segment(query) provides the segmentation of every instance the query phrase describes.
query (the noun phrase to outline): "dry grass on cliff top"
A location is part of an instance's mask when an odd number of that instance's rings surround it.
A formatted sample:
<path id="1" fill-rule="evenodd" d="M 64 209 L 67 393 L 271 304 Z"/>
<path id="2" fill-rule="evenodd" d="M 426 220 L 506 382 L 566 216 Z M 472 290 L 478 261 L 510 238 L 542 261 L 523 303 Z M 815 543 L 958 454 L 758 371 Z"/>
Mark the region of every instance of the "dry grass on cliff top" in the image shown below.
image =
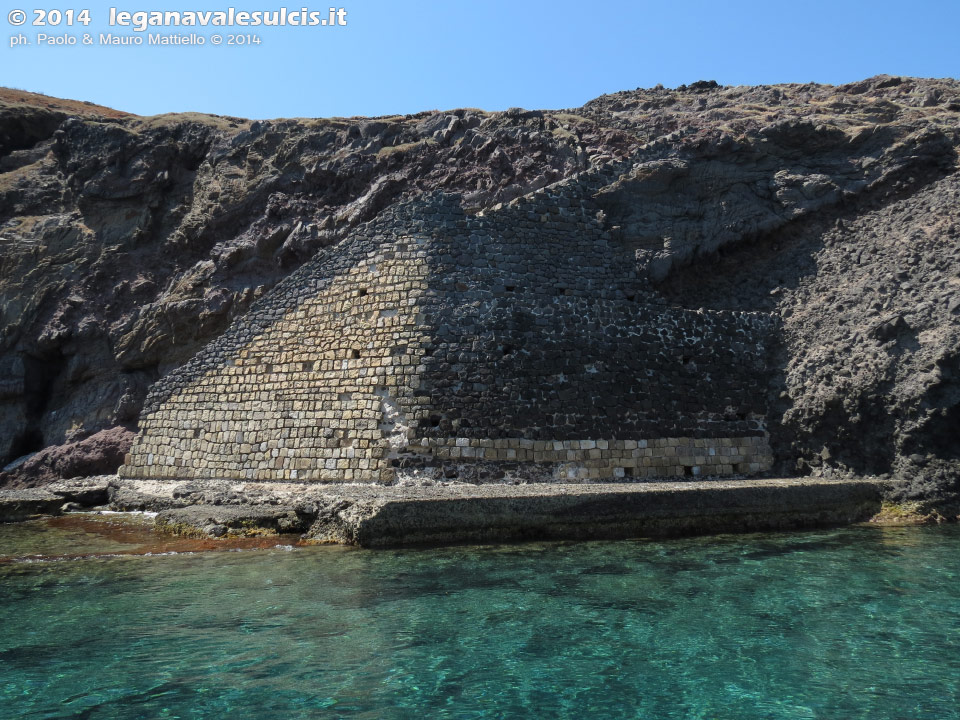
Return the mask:
<path id="1" fill-rule="evenodd" d="M 206 125 L 225 132 L 234 131 L 247 128 L 252 123 L 248 120 L 229 116 L 223 116 L 192 112 L 184 112 L 180 113 L 168 113 L 151 116 L 136 116 L 134 121 L 127 126 L 136 131 L 150 130 L 154 128 L 183 123 L 193 123 Z"/>
<path id="2" fill-rule="evenodd" d="M 0 87 L 0 102 L 12 105 L 23 105 L 46 108 L 52 110 L 88 117 L 101 117 L 118 118 L 133 117 L 133 114 L 97 105 L 90 102 L 56 98 L 41 94 L 10 88 Z"/>
<path id="3" fill-rule="evenodd" d="M 152 116 L 142 116 L 102 106 L 86 101 L 78 101 L 58 98 L 11 88 L 0 87 L 0 105 L 35 107 L 96 120 L 105 118 L 116 119 L 129 119 L 133 121 L 131 128 L 135 130 L 143 130 L 170 124 L 189 122 L 204 124 L 226 131 L 248 126 L 251 122 L 246 119 L 192 112 L 168 113 Z"/>

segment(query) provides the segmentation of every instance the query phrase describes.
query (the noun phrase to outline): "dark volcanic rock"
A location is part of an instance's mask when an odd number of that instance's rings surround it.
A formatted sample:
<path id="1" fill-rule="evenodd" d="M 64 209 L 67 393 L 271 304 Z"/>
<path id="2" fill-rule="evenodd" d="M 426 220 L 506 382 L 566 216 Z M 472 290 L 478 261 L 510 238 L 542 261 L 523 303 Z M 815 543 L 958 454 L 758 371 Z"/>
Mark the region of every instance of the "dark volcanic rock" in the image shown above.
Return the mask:
<path id="1" fill-rule="evenodd" d="M 606 230 L 635 253 L 638 271 L 665 299 L 683 306 L 777 311 L 783 319 L 783 339 L 768 417 L 781 472 L 889 473 L 901 497 L 936 497 L 958 489 L 960 409 L 960 300 L 960 174 L 960 82 L 879 76 L 845 86 L 803 85 L 721 87 L 711 82 L 608 94 L 571 111 L 446 111 L 394 117 L 259 121 L 189 114 L 143 118 L 82 104 L 1 90 L 0 108 L 0 463 L 137 422 L 147 389 L 158 377 L 183 364 L 258 298 L 320 249 L 336 245 L 358 226 L 399 203 L 435 189 L 459 194 L 468 213 L 481 210 L 590 170 L 605 179 L 594 193 Z M 114 451 L 60 450 L 25 461 L 5 482 L 40 482 L 68 473 L 109 472 L 123 453 L 119 437 Z"/>
<path id="2" fill-rule="evenodd" d="M 179 115 L 143 118 L 12 91 L 0 91 L 0 378 L 0 462 L 136 420 L 148 386 L 162 374 L 186 361 L 262 294 L 321 248 L 338 243 L 356 226 L 392 204 L 438 188 L 462 193 L 473 208 L 511 199 L 591 166 L 590 156 L 623 157 L 636 142 L 628 133 L 582 118 L 558 114 L 498 114 L 466 110 L 392 118 L 254 122 L 213 116 Z"/>
<path id="3" fill-rule="evenodd" d="M 960 290 L 960 236 L 956 231 L 960 205 L 960 176 L 955 171 L 947 176 L 928 175 L 925 184 L 905 189 L 889 198 L 846 205 L 840 214 L 813 218 L 691 266 L 665 283 L 661 290 L 679 302 L 718 308 L 777 310 L 783 319 L 782 382 L 771 388 L 771 424 L 783 474 L 833 469 L 860 474 L 890 474 L 898 479 L 893 494 L 898 499 L 934 499 L 957 492 L 960 455 L 960 324 L 954 301 Z"/>
<path id="4" fill-rule="evenodd" d="M 113 474 L 123 462 L 124 456 L 132 444 L 135 434 L 126 428 L 116 427 L 101 431 L 83 440 L 58 446 L 52 446 L 38 452 L 0 473 L 0 487 L 21 488 L 42 486 L 62 478 L 72 478 Z"/>

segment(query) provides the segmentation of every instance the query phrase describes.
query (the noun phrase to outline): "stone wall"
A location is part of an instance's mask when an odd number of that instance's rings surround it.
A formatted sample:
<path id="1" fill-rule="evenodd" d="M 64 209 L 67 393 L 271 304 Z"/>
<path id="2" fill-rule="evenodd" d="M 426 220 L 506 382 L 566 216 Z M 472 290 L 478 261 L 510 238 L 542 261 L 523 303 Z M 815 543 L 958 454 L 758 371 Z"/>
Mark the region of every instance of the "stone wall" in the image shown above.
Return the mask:
<path id="1" fill-rule="evenodd" d="M 773 462 L 764 425 L 768 339 L 774 322 L 763 314 L 695 311 L 671 307 L 643 288 L 632 252 L 602 232 L 589 196 L 593 181 L 586 177 L 479 216 L 466 217 L 453 199 L 437 195 L 384 214 L 335 249 L 321 254 L 279 285 L 217 341 L 152 389 L 141 422 L 141 431 L 121 473 L 128 477 L 370 482 L 391 482 L 411 474 L 477 480 L 577 481 L 762 471 Z"/>

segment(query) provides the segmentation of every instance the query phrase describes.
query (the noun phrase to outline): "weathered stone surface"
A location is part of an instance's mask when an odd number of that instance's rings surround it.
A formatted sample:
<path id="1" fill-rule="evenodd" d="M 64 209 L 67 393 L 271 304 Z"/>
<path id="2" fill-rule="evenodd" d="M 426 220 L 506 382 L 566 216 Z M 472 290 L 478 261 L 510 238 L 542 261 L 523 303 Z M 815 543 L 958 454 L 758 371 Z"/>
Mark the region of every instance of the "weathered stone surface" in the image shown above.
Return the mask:
<path id="1" fill-rule="evenodd" d="M 775 479 L 691 481 L 666 483 L 481 485 L 447 483 L 426 487 L 390 487 L 366 485 L 315 485 L 210 481 L 189 506 L 169 508 L 186 487 L 186 483 L 118 480 L 132 498 L 138 492 L 142 509 L 162 509 L 156 520 L 160 531 L 195 536 L 211 536 L 303 533 L 307 540 L 377 547 L 401 545 L 551 538 L 603 538 L 792 529 L 857 522 L 877 515 L 886 483 L 875 480 Z"/>
<path id="2" fill-rule="evenodd" d="M 141 118 L 103 108 L 0 89 L 0 395 L 0 464 L 49 445 L 60 445 L 110 427 L 136 422 L 149 384 L 181 364 L 219 334 L 258 297 L 319 250 L 340 243 L 358 225 L 396 203 L 435 188 L 467 193 L 465 202 L 476 208 L 517 197 L 589 167 L 588 155 L 623 154 L 635 141 L 623 132 L 586 120 L 460 110 L 370 121 L 363 119 L 253 121 L 191 114 Z"/>
<path id="3" fill-rule="evenodd" d="M 430 543 L 447 543 L 550 538 L 584 539 L 792 529 L 853 522 L 871 517 L 880 509 L 881 485 L 877 483 L 810 480 L 757 480 L 736 482 L 576 485 L 547 485 L 460 487 L 406 489 L 380 488 L 366 492 L 348 490 L 320 505 L 319 515 L 307 535 L 316 540 L 376 547 Z"/>
<path id="4" fill-rule="evenodd" d="M 42 486 L 58 480 L 102 475 L 115 472 L 132 445 L 136 433 L 122 427 L 117 427 L 101 431 L 80 441 L 43 449 L 0 473 L 0 487 L 17 488 Z"/>
<path id="5" fill-rule="evenodd" d="M 59 495 L 42 489 L 22 489 L 20 490 L 0 490 L 0 522 L 16 522 L 40 515 L 58 514 L 65 500 Z"/>
<path id="6" fill-rule="evenodd" d="M 762 418 L 736 407 L 719 424 L 760 423 L 779 472 L 888 472 L 895 479 L 896 493 L 923 498 L 957 491 L 960 454 L 954 429 L 957 424 L 957 177 L 960 90 L 956 81 L 879 77 L 846 86 L 720 87 L 708 84 L 610 94 L 570 112 L 511 111 L 491 114 L 466 109 L 403 118 L 253 122 L 208 116 L 139 117 L 55 100 L 0 93 L 0 456 L 4 461 L 137 420 L 150 383 L 180 366 L 318 249 L 343 253 L 345 268 L 363 256 L 353 255 L 368 222 L 389 222 L 401 203 L 436 189 L 461 193 L 463 209 L 495 218 L 498 203 L 527 205 L 515 228 L 537 235 L 547 253 L 555 233 L 587 211 L 582 246 L 556 264 L 558 273 L 591 256 L 603 243 L 634 280 L 636 309 L 681 321 L 702 310 L 702 317 L 733 319 L 755 313 L 780 318 L 763 351 L 774 353 L 749 396 L 766 386 Z M 602 321 L 624 316 L 601 276 L 586 294 L 556 282 L 557 299 L 514 302 L 505 280 L 518 254 L 498 251 L 497 268 L 472 264 L 483 259 L 468 243 L 462 252 L 432 255 L 428 278 L 452 266 L 471 279 L 431 288 L 428 280 L 397 276 L 400 294 L 405 283 L 428 282 L 417 303 L 435 303 L 434 291 L 454 300 L 431 310 L 433 355 L 399 352 L 402 374 L 417 408 L 460 397 L 464 401 L 412 426 L 400 398 L 376 396 L 377 408 L 356 408 L 355 426 L 374 421 L 388 448 L 404 431 L 424 429 L 422 440 L 519 441 L 621 440 L 620 435 L 552 432 L 626 417 L 642 427 L 642 397 L 608 416 L 591 400 L 621 385 L 614 370 L 589 373 L 585 367 L 573 386 L 537 395 L 538 420 L 492 437 L 481 425 L 512 397 L 512 414 L 520 418 L 518 395 L 511 394 L 511 378 L 523 377 L 523 359 L 559 364 L 555 377 L 568 377 L 562 340 L 544 346 L 526 343 L 530 357 L 505 351 L 528 339 L 540 320 L 588 338 L 598 355 L 632 346 L 606 335 Z M 692 376 L 712 378 L 686 395 L 704 404 L 699 423 L 721 392 L 700 352 L 685 365 Z M 477 367 L 472 355 L 502 352 L 493 379 L 453 367 Z M 455 237 L 467 227 L 452 215 L 438 222 Z M 425 471 L 446 474 L 450 462 L 418 460 Z M 562 406 L 565 397 L 585 411 L 569 424 Z M 533 275 L 530 286 L 546 287 L 559 276 L 552 272 Z M 661 437 L 701 439 L 683 427 L 662 432 Z M 666 352 L 694 334 L 657 339 Z M 489 405 L 473 404 L 470 393 L 487 394 Z M 423 234 L 423 227 L 408 227 L 407 237 Z M 457 433 L 453 421 L 478 431 Z M 617 368 L 633 369 L 614 352 Z M 283 325 L 279 315 L 260 329 Z"/>
<path id="7" fill-rule="evenodd" d="M 549 538 L 605 538 L 790 529 L 850 523 L 876 516 L 886 484 L 876 480 L 770 479 L 640 483 L 480 485 L 444 482 L 427 486 L 307 485 L 300 483 L 253 483 L 213 480 L 200 484 L 178 481 L 127 480 L 110 476 L 55 484 L 49 488 L 0 491 L 0 521 L 7 522 L 64 511 L 101 504 L 109 491 L 111 509 L 158 511 L 156 526 L 160 532 L 199 537 L 253 536 L 295 533 L 312 542 L 331 542 L 372 547 Z"/>
<path id="8" fill-rule="evenodd" d="M 71 482 L 59 482 L 50 484 L 43 488 L 0 489 L 0 522 L 14 522 L 24 520 L 34 516 L 60 513 L 65 505 L 70 504 L 87 507 L 105 504 L 108 499 L 110 482 L 115 478 L 113 476 L 77 479 Z"/>
<path id="9" fill-rule="evenodd" d="M 914 185 L 881 202 L 851 203 L 841 217 L 815 217 L 792 226 L 776 238 L 750 243 L 716 261 L 695 263 L 660 287 L 670 299 L 688 306 L 736 310 L 771 310 L 782 318 L 783 340 L 775 361 L 782 377 L 773 388 L 769 426 L 780 461 L 775 469 L 781 473 L 837 471 L 858 474 L 890 474 L 894 499 L 935 500 L 956 494 L 960 487 L 960 326 L 955 301 L 960 291 L 960 173 L 944 176 L 933 168 L 916 176 Z"/>
<path id="10" fill-rule="evenodd" d="M 116 475 L 96 476 L 57 481 L 44 486 L 43 490 L 53 493 L 61 497 L 64 502 L 75 503 L 83 507 L 91 507 L 105 505 L 109 502 L 110 494 L 116 482 Z"/>
<path id="11" fill-rule="evenodd" d="M 391 483 L 400 469 L 434 466 L 449 469 L 480 461 L 505 467 L 534 463 L 542 467 L 541 482 L 710 474 L 754 473 L 768 469 L 773 459 L 764 434 L 766 341 L 776 324 L 759 314 L 675 310 L 646 297 L 622 247 L 609 243 L 586 198 L 546 227 L 524 228 L 526 216 L 548 214 L 592 182 L 582 177 L 472 219 L 450 197 L 436 196 L 408 204 L 357 230 L 335 253 L 323 253 L 291 276 L 189 363 L 155 384 L 146 403 L 141 432 L 121 473 L 123 477 Z"/>
<path id="12" fill-rule="evenodd" d="M 221 506 L 193 505 L 188 507 L 164 510 L 157 515 L 156 528 L 160 531 L 178 535 L 207 537 L 271 535 L 285 533 L 301 533 L 309 527 L 312 518 L 299 516 L 292 507 L 239 506 L 235 505 Z"/>

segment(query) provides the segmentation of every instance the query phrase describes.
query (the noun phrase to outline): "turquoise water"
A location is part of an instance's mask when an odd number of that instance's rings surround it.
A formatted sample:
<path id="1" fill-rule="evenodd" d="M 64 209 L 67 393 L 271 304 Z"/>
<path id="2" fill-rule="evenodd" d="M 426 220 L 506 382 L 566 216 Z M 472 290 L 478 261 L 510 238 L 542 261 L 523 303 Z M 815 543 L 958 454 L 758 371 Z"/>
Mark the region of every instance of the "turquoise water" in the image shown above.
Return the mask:
<path id="1" fill-rule="evenodd" d="M 5 718 L 509 718 L 892 718 L 960 719 L 960 527 L 884 529 L 860 528 L 775 535 L 730 536 L 684 540 L 545 544 L 378 552 L 322 547 L 0 564 L 0 717 Z M 18 538 L 9 527 L 0 534 L 0 551 Z"/>

